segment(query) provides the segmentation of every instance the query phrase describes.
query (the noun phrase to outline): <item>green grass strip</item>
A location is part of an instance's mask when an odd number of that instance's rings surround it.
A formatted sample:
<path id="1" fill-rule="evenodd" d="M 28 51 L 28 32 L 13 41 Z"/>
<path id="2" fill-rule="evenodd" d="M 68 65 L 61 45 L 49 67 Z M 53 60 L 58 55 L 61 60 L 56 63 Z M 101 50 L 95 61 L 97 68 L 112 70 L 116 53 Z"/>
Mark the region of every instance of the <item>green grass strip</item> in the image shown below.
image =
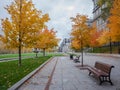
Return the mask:
<path id="1" fill-rule="evenodd" d="M 0 59 L 3 58 L 9 58 L 18 57 L 18 54 L 0 54 Z M 22 53 L 22 57 L 27 56 L 35 56 L 35 53 Z"/>
<path id="2" fill-rule="evenodd" d="M 0 63 L 0 90 L 6 90 L 14 84 L 20 80 L 25 76 L 34 70 L 50 58 L 52 56 L 47 56 L 45 57 L 34 58 L 26 59 L 22 60 L 22 65 L 20 68 L 18 65 L 18 60 L 16 61 L 4 62 Z"/>
<path id="3" fill-rule="evenodd" d="M 19 54 L 0 54 L 0 59 L 7 58 L 15 58 L 16 57 L 17 59 L 18 55 Z M 22 57 L 27 57 L 28 56 L 35 57 L 36 55 L 36 53 L 22 53 Z M 47 53 L 46 51 L 46 55 L 49 56 L 63 56 L 63 54 L 61 53 Z M 38 57 L 43 56 L 43 53 L 38 53 Z"/>

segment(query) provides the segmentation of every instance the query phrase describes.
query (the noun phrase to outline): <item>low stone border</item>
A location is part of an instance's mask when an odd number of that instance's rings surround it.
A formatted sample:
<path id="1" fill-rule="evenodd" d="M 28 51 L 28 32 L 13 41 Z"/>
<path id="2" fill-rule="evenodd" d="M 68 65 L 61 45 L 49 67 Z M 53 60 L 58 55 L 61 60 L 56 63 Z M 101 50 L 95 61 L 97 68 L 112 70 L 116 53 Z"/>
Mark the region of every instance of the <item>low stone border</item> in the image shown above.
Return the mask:
<path id="1" fill-rule="evenodd" d="M 13 85 L 13 86 L 8 89 L 9 90 L 16 90 L 22 85 L 29 79 L 34 75 L 40 70 L 49 62 L 54 58 L 52 56 L 51 58 L 41 65 L 36 69 L 27 75 L 19 81 Z"/>
<path id="2" fill-rule="evenodd" d="M 86 53 L 87 55 L 91 55 L 100 56 L 104 56 L 115 57 L 120 58 L 120 54 L 110 54 L 98 53 Z"/>

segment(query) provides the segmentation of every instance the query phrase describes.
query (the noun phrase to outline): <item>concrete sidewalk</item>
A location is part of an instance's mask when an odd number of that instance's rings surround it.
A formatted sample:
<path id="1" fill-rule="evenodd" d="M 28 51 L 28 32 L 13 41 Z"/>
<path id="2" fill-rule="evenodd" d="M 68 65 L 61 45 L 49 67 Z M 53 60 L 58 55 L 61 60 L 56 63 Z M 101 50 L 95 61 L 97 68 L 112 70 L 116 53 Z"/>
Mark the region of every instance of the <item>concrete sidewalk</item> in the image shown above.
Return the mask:
<path id="1" fill-rule="evenodd" d="M 86 70 L 81 70 L 77 67 L 76 66 L 81 64 L 79 63 L 75 63 L 66 56 L 67 57 L 56 57 L 52 60 L 41 70 L 35 75 L 31 78 L 18 89 L 19 90 L 120 90 L 120 59 L 116 58 L 106 57 L 97 56 L 93 56 L 85 55 L 84 58 L 84 63 L 89 65 L 94 66 L 95 61 L 100 61 L 105 62 L 111 64 L 115 66 L 115 68 L 113 68 L 111 75 L 112 82 L 115 84 L 112 86 L 108 83 L 104 83 L 101 85 L 99 85 L 97 80 L 94 78 L 88 75 L 88 71 Z"/>

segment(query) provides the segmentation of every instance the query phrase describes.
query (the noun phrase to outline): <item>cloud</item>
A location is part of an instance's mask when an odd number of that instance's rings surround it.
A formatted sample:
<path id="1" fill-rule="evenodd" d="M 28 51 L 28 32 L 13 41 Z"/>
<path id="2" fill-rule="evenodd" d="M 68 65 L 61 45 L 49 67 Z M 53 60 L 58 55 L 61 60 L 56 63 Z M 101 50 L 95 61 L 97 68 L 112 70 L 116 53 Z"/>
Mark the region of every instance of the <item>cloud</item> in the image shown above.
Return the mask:
<path id="1" fill-rule="evenodd" d="M 51 19 L 47 24 L 50 29 L 53 28 L 58 32 L 57 35 L 60 38 L 69 37 L 69 33 L 71 32 L 71 22 L 70 17 L 75 17 L 77 13 L 88 15 L 90 17 L 92 17 L 92 11 L 93 7 L 92 0 L 33 0 L 33 2 L 34 4 L 37 9 L 42 10 L 43 14 L 48 13 Z M 14 1 L 12 0 L 0 0 L 0 19 L 2 18 L 9 17 L 9 16 L 6 11 L 5 11 L 3 7 L 4 7 L 9 4 L 10 4 L 11 1 Z"/>
<path id="2" fill-rule="evenodd" d="M 66 9 L 69 11 L 72 11 L 76 8 L 73 6 L 68 6 Z"/>

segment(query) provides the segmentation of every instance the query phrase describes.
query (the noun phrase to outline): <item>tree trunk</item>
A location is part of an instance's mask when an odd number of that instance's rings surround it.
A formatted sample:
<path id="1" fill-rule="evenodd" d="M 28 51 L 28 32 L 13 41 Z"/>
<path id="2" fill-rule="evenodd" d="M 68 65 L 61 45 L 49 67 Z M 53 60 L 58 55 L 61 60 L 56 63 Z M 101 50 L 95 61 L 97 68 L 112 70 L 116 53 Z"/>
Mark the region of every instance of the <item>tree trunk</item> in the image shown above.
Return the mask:
<path id="1" fill-rule="evenodd" d="M 38 57 L 37 53 L 38 54 L 36 51 L 36 58 Z"/>
<path id="2" fill-rule="evenodd" d="M 110 54 L 112 54 L 112 47 L 111 36 L 110 39 Z"/>
<path id="3" fill-rule="evenodd" d="M 21 43 L 19 46 L 19 61 L 18 65 L 21 66 L 22 65 L 21 62 Z"/>
<path id="4" fill-rule="evenodd" d="M 43 48 L 43 56 L 45 56 L 45 48 Z"/>
<path id="5" fill-rule="evenodd" d="M 37 48 L 34 48 L 34 52 L 36 55 L 36 59 L 38 56 L 38 52 Z"/>
<path id="6" fill-rule="evenodd" d="M 19 48 L 18 46 L 19 51 L 18 49 L 19 55 L 19 61 L 18 65 L 21 66 L 21 41 L 22 43 L 21 37 L 22 39 L 21 34 L 21 24 L 22 20 L 21 16 L 22 12 L 21 14 L 22 8 L 22 0 L 20 0 L 20 15 L 19 28 Z"/>
<path id="7" fill-rule="evenodd" d="M 81 39 L 81 65 L 83 68 L 83 43 Z"/>
<path id="8" fill-rule="evenodd" d="M 83 46 L 81 49 L 81 64 L 83 68 Z"/>

